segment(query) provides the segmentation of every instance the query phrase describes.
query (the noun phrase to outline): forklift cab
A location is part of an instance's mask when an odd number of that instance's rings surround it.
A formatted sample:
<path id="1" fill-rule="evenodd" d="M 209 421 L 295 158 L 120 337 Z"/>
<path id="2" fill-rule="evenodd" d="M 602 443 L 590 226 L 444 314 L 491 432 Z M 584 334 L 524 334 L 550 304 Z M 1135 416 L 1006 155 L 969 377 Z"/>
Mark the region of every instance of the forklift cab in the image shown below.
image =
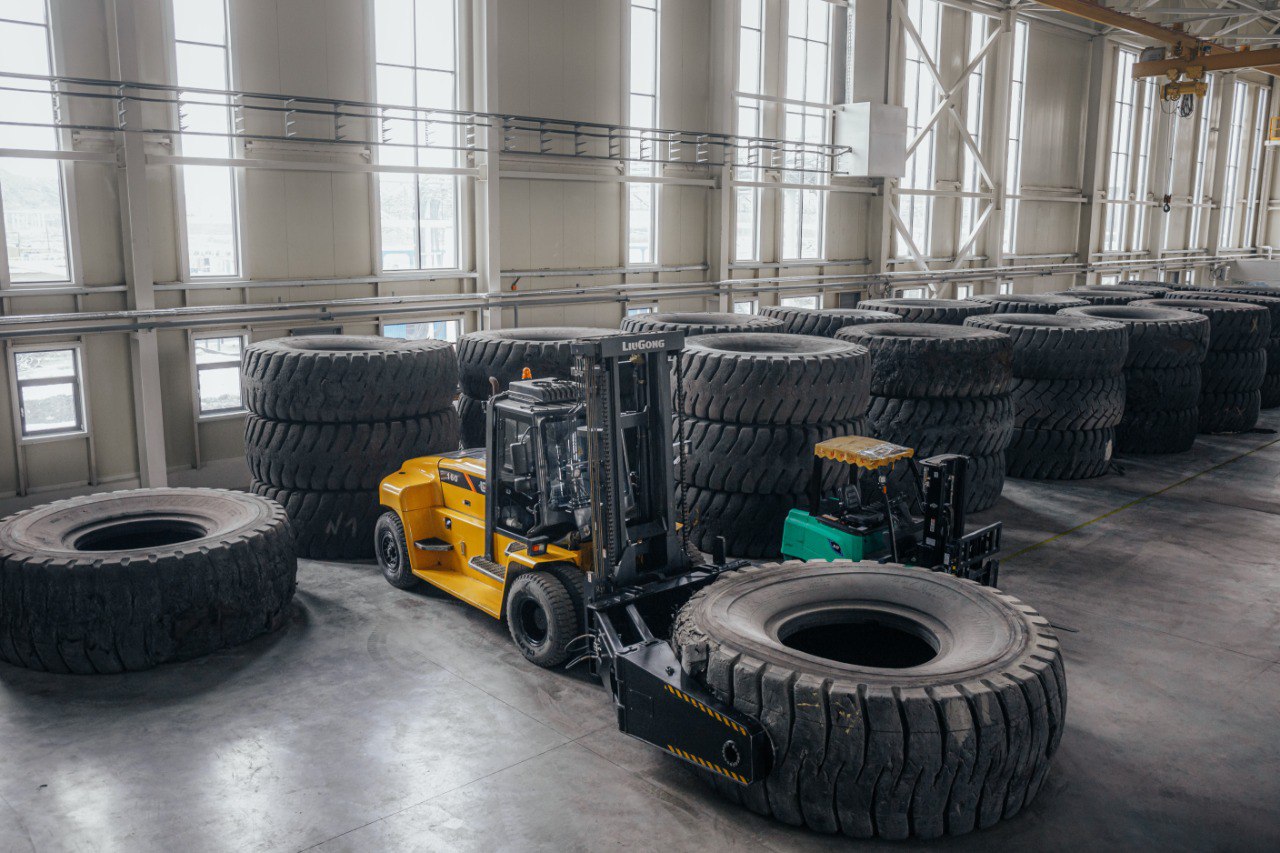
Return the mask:
<path id="1" fill-rule="evenodd" d="M 590 538 L 591 509 L 585 434 L 585 410 L 577 383 L 558 379 L 513 381 L 507 393 L 493 402 L 486 448 L 491 474 L 486 506 L 488 528 L 517 540 L 537 554 L 549 543 L 571 538 L 574 546 Z"/>

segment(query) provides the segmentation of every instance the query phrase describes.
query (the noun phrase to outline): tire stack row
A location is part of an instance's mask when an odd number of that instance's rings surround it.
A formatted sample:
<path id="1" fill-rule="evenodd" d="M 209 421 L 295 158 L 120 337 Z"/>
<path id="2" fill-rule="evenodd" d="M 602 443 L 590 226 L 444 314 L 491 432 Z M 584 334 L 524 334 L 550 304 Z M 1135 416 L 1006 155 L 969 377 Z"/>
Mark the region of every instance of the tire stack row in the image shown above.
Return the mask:
<path id="1" fill-rule="evenodd" d="M 1169 294 L 1168 298 L 1175 299 L 1212 300 L 1261 306 L 1269 310 L 1271 335 L 1266 346 L 1266 370 L 1261 388 L 1261 409 L 1266 410 L 1280 407 L 1280 293 L 1273 297 L 1258 289 L 1235 288 L 1229 289 L 1216 289 L 1179 291 Z"/>
<path id="2" fill-rule="evenodd" d="M 1059 293 L 1045 293 L 1043 294 L 985 294 L 968 297 L 967 301 L 989 305 L 996 314 L 1054 314 L 1063 309 L 1070 307 L 1084 307 L 1091 303 L 1081 299 Z"/>
<path id="3" fill-rule="evenodd" d="M 483 331 L 465 334 L 459 340 L 457 353 L 459 386 L 458 413 L 461 423 L 462 445 L 467 448 L 484 447 L 486 438 L 486 401 L 494 394 L 507 390 L 511 382 L 519 380 L 527 367 L 533 378 L 569 378 L 574 364 L 571 345 L 576 341 L 606 337 L 617 334 L 614 330 L 588 327 L 532 327 Z"/>
<path id="4" fill-rule="evenodd" d="M 994 305 L 972 300 L 964 300 L 921 298 L 887 298 L 885 299 L 865 300 L 859 303 L 865 309 L 888 312 L 898 315 L 899 322 L 956 325 L 963 325 L 966 319 L 972 316 L 994 313 L 997 309 Z"/>
<path id="5" fill-rule="evenodd" d="M 457 383 L 457 361 L 452 345 L 444 341 L 411 341 L 359 336 L 311 336 L 270 340 L 247 347 L 241 368 L 249 415 L 246 426 L 246 459 L 252 476 L 251 491 L 281 503 L 289 517 L 298 556 L 320 559 L 368 558 L 373 552 L 373 528 L 380 511 L 377 488 L 380 481 L 409 458 L 458 448 L 458 419 L 451 405 Z"/>
<path id="6" fill-rule="evenodd" d="M 717 312 L 666 312 L 628 316 L 622 321 L 620 328 L 623 333 L 637 333 L 667 331 L 683 331 L 687 337 L 709 334 L 767 332 L 784 332 L 782 320 L 754 314 L 721 313 Z"/>
<path id="7" fill-rule="evenodd" d="M 1012 342 L 1012 353 L 1014 428 L 1006 454 L 1008 475 L 1017 478 L 1066 480 L 1098 477 L 1107 471 L 1115 444 L 1115 428 L 1122 420 L 1125 403 L 1124 365 L 1128 347 L 1127 331 L 1120 323 L 1060 315 L 998 314 L 971 318 L 965 325 L 1007 334 Z"/>
<path id="8" fill-rule="evenodd" d="M 1163 297 L 1167 290 L 1163 288 L 1148 288 L 1131 285 L 1092 285 L 1065 291 L 1061 291 L 1056 294 L 1086 301 L 1089 305 L 1124 305 L 1137 300 Z"/>
<path id="9" fill-rule="evenodd" d="M 1209 322 L 1207 318 L 1187 311 L 1156 307 L 1137 307 L 1126 304 L 1067 309 L 1062 314 L 1121 322 L 1128 330 L 1128 351 L 1125 362 L 1125 411 L 1116 433 L 1116 450 L 1123 452 L 1141 454 L 1184 453 L 1192 447 L 1199 428 L 1198 404 L 1201 381 L 1200 370 L 1209 344 Z"/>
<path id="10" fill-rule="evenodd" d="M 842 329 L 836 337 L 867 347 L 871 356 L 871 398 L 867 423 L 872 436 L 913 448 L 918 459 L 948 452 L 970 456 L 966 477 L 965 510 L 978 511 L 993 506 L 1002 491 L 1005 473 L 1005 454 L 1014 426 L 1013 404 L 1010 397 L 1012 344 L 1007 335 L 986 329 L 943 324 L 901 323 L 867 325 Z"/>
<path id="11" fill-rule="evenodd" d="M 782 306 L 772 306 L 761 309 L 761 315 L 778 320 L 783 324 L 780 331 L 790 334 L 810 335 L 833 338 L 840 329 L 850 326 L 888 322 L 901 322 L 901 317 L 893 312 L 852 308 L 848 309 L 818 309 Z"/>
<path id="12" fill-rule="evenodd" d="M 680 357 L 676 395 L 684 459 L 677 464 L 679 514 L 689 527 L 690 543 L 710 553 L 717 537 L 724 537 L 727 554 L 748 558 L 777 557 L 786 515 L 793 507 L 804 506 L 812 469 L 814 444 L 829 438 L 862 433 L 869 396 L 870 358 L 866 349 L 843 340 L 777 333 L 726 333 L 690 337 Z M 832 487 L 841 473 L 838 466 L 829 466 Z"/>
<path id="13" fill-rule="evenodd" d="M 1205 316 L 1209 322 L 1209 348 L 1201 368 L 1201 390 L 1198 403 L 1199 417 L 1199 432 L 1207 434 L 1239 433 L 1255 427 L 1260 413 L 1262 385 L 1267 371 L 1267 345 L 1271 330 L 1270 316 L 1266 307 L 1222 301 L 1180 298 L 1151 300 L 1132 303 L 1136 306 L 1174 308 Z"/>

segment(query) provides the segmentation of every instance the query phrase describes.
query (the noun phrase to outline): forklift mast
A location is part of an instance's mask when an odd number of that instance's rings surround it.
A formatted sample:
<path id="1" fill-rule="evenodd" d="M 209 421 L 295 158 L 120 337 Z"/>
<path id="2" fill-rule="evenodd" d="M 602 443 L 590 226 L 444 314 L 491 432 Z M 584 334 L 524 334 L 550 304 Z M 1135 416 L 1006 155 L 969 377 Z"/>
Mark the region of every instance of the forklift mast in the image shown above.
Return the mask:
<path id="1" fill-rule="evenodd" d="M 573 344 L 586 414 L 588 472 L 592 501 L 592 564 L 586 580 L 586 620 L 592 639 L 592 669 L 612 691 L 619 729 L 704 770 L 743 785 L 762 780 L 772 765 L 772 747 L 760 721 L 725 704 L 684 671 L 668 640 L 672 619 L 693 593 L 738 564 L 694 565 L 677 526 L 671 402 L 671 360 L 683 348 L 683 332 L 665 332 L 612 337 Z"/>

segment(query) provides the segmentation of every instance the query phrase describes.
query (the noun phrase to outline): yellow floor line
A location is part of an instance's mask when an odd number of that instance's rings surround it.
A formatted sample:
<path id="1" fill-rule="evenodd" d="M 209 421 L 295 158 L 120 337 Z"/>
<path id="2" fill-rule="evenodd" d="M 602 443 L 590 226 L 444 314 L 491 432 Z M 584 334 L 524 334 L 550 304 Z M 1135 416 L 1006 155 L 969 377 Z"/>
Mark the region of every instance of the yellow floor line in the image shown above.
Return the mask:
<path id="1" fill-rule="evenodd" d="M 1037 543 L 1028 546 L 1007 557 L 1000 558 L 1002 563 L 1008 562 L 1020 556 L 1077 531 L 1188 483 L 1197 478 L 1279 443 L 1279 437 L 1264 444 L 1217 464 L 1149 494 L 1138 497 L 1122 505 Z"/>

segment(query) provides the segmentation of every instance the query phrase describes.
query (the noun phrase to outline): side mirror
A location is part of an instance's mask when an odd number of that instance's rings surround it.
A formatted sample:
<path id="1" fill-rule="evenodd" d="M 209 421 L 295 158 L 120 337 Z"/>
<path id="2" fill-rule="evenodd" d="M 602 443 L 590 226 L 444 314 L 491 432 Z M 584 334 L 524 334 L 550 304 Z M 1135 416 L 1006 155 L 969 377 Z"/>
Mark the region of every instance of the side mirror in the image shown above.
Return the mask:
<path id="1" fill-rule="evenodd" d="M 509 455 L 511 468 L 514 475 L 518 477 L 523 477 L 531 474 L 531 462 L 529 458 L 528 449 L 526 445 L 522 442 L 514 442 L 509 447 Z"/>

